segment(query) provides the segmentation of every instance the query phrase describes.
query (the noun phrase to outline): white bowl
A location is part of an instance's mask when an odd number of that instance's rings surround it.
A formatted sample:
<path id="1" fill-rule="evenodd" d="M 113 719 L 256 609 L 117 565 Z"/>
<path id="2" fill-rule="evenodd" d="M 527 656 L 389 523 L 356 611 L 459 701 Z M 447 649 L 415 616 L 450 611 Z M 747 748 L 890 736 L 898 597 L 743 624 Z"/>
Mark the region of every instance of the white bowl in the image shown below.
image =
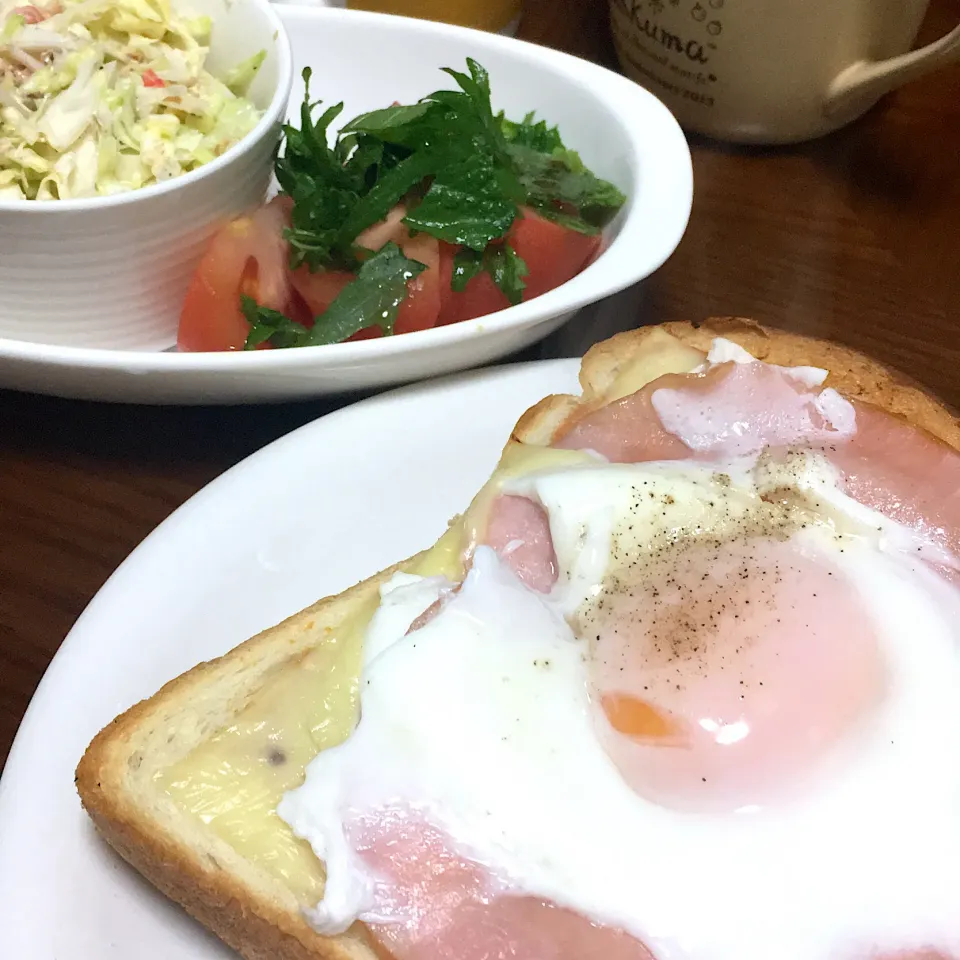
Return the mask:
<path id="1" fill-rule="evenodd" d="M 608 246 L 597 260 L 571 281 L 535 299 L 479 319 L 389 338 L 324 346 L 249 352 L 197 353 L 85 350 L 0 340 L 0 385 L 73 397 L 156 403 L 224 403 L 287 399 L 393 384 L 484 364 L 533 343 L 561 325 L 579 308 L 624 289 L 652 273 L 675 249 L 685 229 L 692 202 L 691 159 L 684 135 L 671 114 L 653 95 L 619 74 L 557 51 L 507 38 L 437 23 L 353 11 L 293 6 L 277 8 L 291 39 L 296 74 L 289 113 L 297 113 L 303 92 L 300 69 L 313 67 L 312 95 L 330 103 L 344 100 L 343 119 L 397 100 L 407 103 L 452 82 L 439 69 L 447 65 L 461 68 L 469 55 L 490 72 L 494 106 L 518 118 L 530 111 L 559 126 L 563 138 L 597 174 L 613 181 L 629 196 L 626 206 L 608 231 Z"/>
<path id="2" fill-rule="evenodd" d="M 220 76 L 236 63 L 266 48 L 267 56 L 248 94 L 265 113 L 254 130 L 220 157 L 195 171 L 142 189 L 106 197 L 58 201 L 0 200 L 0 336 L 41 344 L 119 350 L 163 350 L 175 343 L 180 306 L 192 273 L 212 232 L 223 222 L 262 201 L 272 176 L 272 157 L 288 101 L 293 74 L 289 44 L 283 25 L 267 0 L 181 0 L 174 5 L 214 20 L 207 68 Z"/>

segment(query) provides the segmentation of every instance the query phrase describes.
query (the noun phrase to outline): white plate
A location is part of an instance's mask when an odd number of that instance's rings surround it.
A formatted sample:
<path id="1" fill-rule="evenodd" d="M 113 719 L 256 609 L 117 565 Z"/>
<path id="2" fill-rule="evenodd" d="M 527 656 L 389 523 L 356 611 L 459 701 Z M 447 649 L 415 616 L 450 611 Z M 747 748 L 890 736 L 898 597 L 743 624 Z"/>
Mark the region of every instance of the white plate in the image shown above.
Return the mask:
<path id="1" fill-rule="evenodd" d="M 577 392 L 577 360 L 508 366 L 409 387 L 343 409 L 295 431 L 237 465 L 178 509 L 117 570 L 80 618 L 54 658 L 24 718 L 0 783 L 0 958 L 31 960 L 207 960 L 236 956 L 145 883 L 96 837 L 73 788 L 73 771 L 89 740 L 114 716 L 199 661 L 213 657 L 322 596 L 333 593 L 432 543 L 488 476 L 515 421 L 526 408 L 550 392 Z"/>
<path id="2" fill-rule="evenodd" d="M 532 109 L 559 126 L 567 141 L 598 174 L 614 180 L 628 195 L 630 202 L 610 230 L 610 245 L 596 262 L 568 283 L 529 302 L 474 321 L 381 340 L 286 350 L 195 354 L 94 349 L 0 339 L 0 386 L 77 398 L 146 403 L 228 403 L 288 399 L 385 386 L 484 364 L 523 348 L 555 330 L 577 310 L 610 295 L 649 275 L 673 252 L 686 227 L 693 195 L 690 156 L 682 131 L 666 108 L 652 95 L 625 78 L 586 61 L 517 40 L 437 23 L 344 10 L 293 5 L 277 8 L 290 35 L 297 72 L 308 63 L 314 67 L 313 93 L 326 99 L 343 97 L 345 119 L 394 99 L 411 101 L 449 83 L 438 68 L 462 65 L 470 55 L 490 70 L 495 105 L 515 117 Z M 289 103 L 297 110 L 304 91 L 298 77 Z"/>

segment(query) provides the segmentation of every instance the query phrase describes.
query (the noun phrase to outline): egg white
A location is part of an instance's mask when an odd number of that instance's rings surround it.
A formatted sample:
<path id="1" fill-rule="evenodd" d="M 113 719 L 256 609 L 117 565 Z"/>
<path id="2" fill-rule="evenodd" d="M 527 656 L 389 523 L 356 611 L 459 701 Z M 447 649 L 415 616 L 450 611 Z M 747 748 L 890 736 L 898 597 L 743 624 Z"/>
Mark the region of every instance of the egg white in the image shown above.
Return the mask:
<path id="1" fill-rule="evenodd" d="M 548 899 L 635 934 L 662 960 L 820 960 L 857 955 L 864 945 L 895 949 L 930 943 L 960 954 L 960 893 L 955 879 L 960 850 L 960 605 L 956 590 L 882 534 L 884 523 L 860 506 L 847 510 L 826 465 L 806 461 L 785 479 L 833 491 L 823 521 L 792 533 L 842 568 L 868 608 L 892 679 L 888 697 L 871 724 L 857 731 L 788 803 L 729 815 L 681 814 L 650 803 L 630 791 L 595 735 L 589 707 L 584 645 L 574 635 L 565 617 L 599 590 L 615 539 L 636 549 L 714 521 L 720 506 L 734 521 L 755 511 L 765 484 L 774 490 L 786 480 L 738 462 L 719 466 L 683 464 L 596 465 L 541 474 L 514 482 L 512 491 L 537 497 L 547 509 L 562 578 L 548 598 L 527 589 L 489 548 L 479 547 L 461 591 L 424 627 L 406 635 L 407 626 L 441 594 L 446 584 L 399 575 L 388 585 L 366 641 L 371 654 L 361 680 L 362 721 L 350 739 L 311 762 L 304 785 L 286 795 L 277 811 L 328 865 L 326 896 L 307 916 L 322 933 L 343 930 L 354 920 L 402 919 L 378 914 L 377 878 L 367 874 L 343 838 L 346 810 L 371 809 L 401 799 L 415 805 L 452 838 L 461 853 L 487 864 L 503 888 Z"/>

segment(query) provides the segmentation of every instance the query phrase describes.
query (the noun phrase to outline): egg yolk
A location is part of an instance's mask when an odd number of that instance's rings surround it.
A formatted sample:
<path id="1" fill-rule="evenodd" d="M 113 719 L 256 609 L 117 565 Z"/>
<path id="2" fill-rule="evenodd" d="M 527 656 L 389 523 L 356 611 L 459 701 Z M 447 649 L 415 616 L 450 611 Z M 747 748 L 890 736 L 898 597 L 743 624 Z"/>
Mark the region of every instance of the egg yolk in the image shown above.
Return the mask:
<path id="1" fill-rule="evenodd" d="M 788 539 L 753 537 L 730 542 L 694 538 L 655 555 L 623 564 L 605 580 L 599 597 L 580 615 L 578 627 L 590 642 L 590 682 L 600 738 L 624 777 L 638 794 L 663 805 L 684 809 L 740 809 L 762 804 L 809 772 L 883 696 L 885 671 L 870 616 L 855 588 L 833 562 Z"/>

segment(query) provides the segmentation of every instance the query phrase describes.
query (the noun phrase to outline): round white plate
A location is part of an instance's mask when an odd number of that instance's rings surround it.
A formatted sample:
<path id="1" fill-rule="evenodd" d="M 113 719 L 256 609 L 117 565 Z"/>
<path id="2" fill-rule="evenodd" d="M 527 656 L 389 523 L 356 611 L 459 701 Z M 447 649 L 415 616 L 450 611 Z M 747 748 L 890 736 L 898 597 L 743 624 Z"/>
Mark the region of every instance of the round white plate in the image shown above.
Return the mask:
<path id="1" fill-rule="evenodd" d="M 135 874 L 97 838 L 73 787 L 74 768 L 91 738 L 115 716 L 197 662 L 215 657 L 320 597 L 331 594 L 431 544 L 487 478 L 514 423 L 526 408 L 548 393 L 577 392 L 578 360 L 560 360 L 503 367 L 405 388 L 342 409 L 289 434 L 234 467 L 187 502 L 149 536 L 117 570 L 77 622 L 48 669 L 23 721 L 0 782 L 0 957 L 36 960 L 209 960 L 236 956 Z"/>
<path id="2" fill-rule="evenodd" d="M 401 336 L 361 342 L 283 350 L 204 353 L 150 352 L 48 344 L 0 338 L 0 386 L 73 398 L 142 403 L 234 403 L 290 399 L 387 386 L 485 364 L 518 351 L 553 332 L 580 309 L 626 288 L 652 273 L 674 250 L 686 227 L 692 201 L 692 176 L 689 150 L 679 125 L 657 98 L 624 77 L 576 57 L 517 40 L 438 23 L 352 11 L 294 4 L 277 7 L 290 35 L 296 76 L 290 102 L 291 113 L 298 111 L 303 98 L 302 66 L 313 66 L 312 94 L 329 102 L 344 99 L 343 119 L 397 99 L 408 103 L 452 82 L 439 69 L 447 65 L 461 68 L 469 56 L 489 69 L 494 105 L 515 117 L 532 110 L 558 125 L 567 141 L 598 174 L 613 180 L 628 194 L 628 204 L 607 231 L 608 246 L 596 261 L 571 281 L 537 298 L 483 318 Z"/>

